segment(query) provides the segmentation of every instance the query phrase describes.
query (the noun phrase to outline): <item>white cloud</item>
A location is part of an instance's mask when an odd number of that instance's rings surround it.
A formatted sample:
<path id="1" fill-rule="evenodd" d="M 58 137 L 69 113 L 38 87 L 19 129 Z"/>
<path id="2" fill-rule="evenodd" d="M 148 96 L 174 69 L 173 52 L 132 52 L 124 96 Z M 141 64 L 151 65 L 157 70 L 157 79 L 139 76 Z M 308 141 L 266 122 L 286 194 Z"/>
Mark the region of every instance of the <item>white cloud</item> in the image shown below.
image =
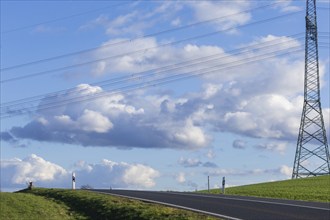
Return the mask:
<path id="1" fill-rule="evenodd" d="M 135 20 L 138 14 L 136 11 L 134 12 L 132 12 L 125 15 L 121 15 L 117 17 L 111 21 L 108 22 L 106 26 L 106 33 L 110 35 L 112 34 L 116 35 L 125 33 L 129 33 L 132 31 L 131 28 L 127 28 L 128 24 Z"/>
<path id="2" fill-rule="evenodd" d="M 141 6 L 142 3 L 133 3 L 129 5 L 129 13 L 117 15 L 113 17 L 103 14 L 97 18 L 80 27 L 80 30 L 87 30 L 99 26 L 103 27 L 107 35 L 114 36 L 132 35 L 133 37 L 143 36 L 146 29 L 154 27 L 155 25 L 159 25 L 169 21 L 175 18 L 176 13 L 182 9 L 182 4 L 179 2 L 165 1 L 152 4 L 147 3 L 146 2 L 147 6 Z"/>
<path id="3" fill-rule="evenodd" d="M 171 24 L 173 26 L 178 26 L 182 23 L 181 22 L 180 18 L 177 18 L 173 20 L 172 19 Z"/>
<path id="4" fill-rule="evenodd" d="M 114 126 L 113 125 L 109 119 L 101 114 L 101 113 L 86 109 L 85 109 L 83 113 L 77 120 L 78 126 L 82 128 L 81 129 L 88 132 L 90 131 L 94 131 L 100 133 L 105 133 L 110 129 Z"/>
<path id="5" fill-rule="evenodd" d="M 176 181 L 180 183 L 185 183 L 186 182 L 185 173 L 181 172 L 176 176 Z"/>
<path id="6" fill-rule="evenodd" d="M 198 127 L 193 124 L 192 120 L 187 120 L 184 125 L 184 127 L 179 128 L 179 126 L 175 132 L 174 130 L 174 136 L 175 140 L 187 146 L 194 146 L 201 147 L 206 146 L 207 142 L 208 142 L 206 137 L 202 129 Z"/>
<path id="7" fill-rule="evenodd" d="M 159 172 L 152 168 L 141 164 L 136 164 L 134 165 L 130 165 L 125 171 L 123 176 L 123 180 L 126 184 L 131 185 L 140 186 L 148 188 L 155 186 L 155 183 L 154 178 L 158 177 L 159 176 Z"/>
<path id="8" fill-rule="evenodd" d="M 276 0 L 274 1 L 278 4 L 274 7 L 277 8 L 278 8 L 283 12 L 288 12 L 297 11 L 301 10 L 301 8 L 297 6 L 292 5 L 293 1 L 291 0 Z"/>
<path id="9" fill-rule="evenodd" d="M 1 161 L 1 183 L 2 187 L 19 186 L 24 186 L 28 182 L 32 181 L 37 185 L 45 185 L 49 184 L 51 186 L 58 184 L 61 184 L 62 181 L 70 175 L 65 169 L 60 166 L 45 160 L 42 158 L 34 154 L 33 154 L 23 159 L 19 159 L 17 158 L 5 160 L 3 158 Z"/>
<path id="10" fill-rule="evenodd" d="M 105 159 L 97 164 L 89 164 L 84 161 L 80 161 L 75 164 L 74 171 L 76 175 L 76 181 L 77 187 L 88 184 L 93 187 L 98 188 L 118 187 L 119 188 L 147 188 L 154 187 L 156 184 L 155 179 L 160 176 L 160 172 L 146 165 L 140 164 L 131 164 L 123 162 L 116 162 Z M 35 186 L 44 187 L 58 187 L 71 188 L 71 171 L 66 170 L 60 166 L 44 159 L 36 155 L 32 154 L 22 160 L 17 158 L 7 160 L 3 159 L 1 161 L 1 186 L 5 188 L 24 187 L 26 182 L 33 181 Z"/>
<path id="11" fill-rule="evenodd" d="M 287 177 L 291 177 L 292 176 L 293 168 L 286 165 L 282 165 L 280 168 L 280 173 L 286 175 Z"/>
<path id="12" fill-rule="evenodd" d="M 173 98 L 170 93 L 164 94 L 150 93 L 146 90 L 126 94 L 105 92 L 101 87 L 84 84 L 78 86 L 65 94 L 44 98 L 39 107 L 54 102 L 65 103 L 62 107 L 44 110 L 39 110 L 39 117 L 23 127 L 14 127 L 10 130 L 1 134 L 2 139 L 6 141 L 25 139 L 75 144 L 90 146 L 157 148 L 192 149 L 198 149 L 206 147 L 211 143 L 212 138 L 208 133 L 209 129 L 219 132 L 228 132 L 255 138 L 269 138 L 278 141 L 296 140 L 296 136 L 299 126 L 303 99 L 302 95 L 303 83 L 303 76 L 302 72 L 304 68 L 303 57 L 299 55 L 272 58 L 228 69 L 218 69 L 213 66 L 219 64 L 219 60 L 198 64 L 198 70 L 194 64 L 175 71 L 181 72 L 190 72 L 203 73 L 202 68 L 210 68 L 215 74 L 202 76 L 200 80 L 202 85 L 200 90 L 194 93 L 184 94 L 179 97 Z M 286 48 L 290 45 L 299 46 L 299 42 L 292 38 L 267 35 L 254 41 L 252 45 L 259 45 L 246 54 L 226 54 L 222 48 L 208 45 L 197 45 L 189 44 L 178 47 L 160 48 L 144 51 L 143 55 L 129 55 L 105 63 L 104 71 L 112 73 L 148 69 L 183 60 L 208 56 L 216 54 L 227 57 L 220 61 L 226 63 L 228 58 L 234 62 L 260 53 L 260 45 L 268 41 L 281 43 L 281 47 Z M 149 46 L 157 46 L 158 42 L 152 37 L 131 42 L 141 48 L 145 48 Z M 87 102 L 64 102 L 68 98 L 75 98 L 81 95 L 93 95 L 98 96 L 103 92 L 103 96 L 97 99 L 93 98 Z M 131 50 L 127 44 L 124 48 L 104 48 L 96 53 L 107 55 Z M 321 81 L 325 70 L 321 70 Z M 165 72 L 171 75 L 171 70 Z"/>
<path id="13" fill-rule="evenodd" d="M 47 97 L 41 102 L 40 107 L 54 102 L 67 103 L 59 108 L 55 108 L 50 110 L 44 110 L 40 109 L 38 117 L 23 127 L 15 127 L 8 133 L 2 133 L 3 140 L 10 141 L 18 137 L 35 140 L 74 144 L 78 144 L 84 146 L 102 146 L 124 148 L 138 147 L 141 148 L 164 148 L 187 149 L 198 149 L 207 146 L 210 140 L 201 127 L 197 125 L 193 117 L 181 118 L 180 115 L 184 114 L 182 106 L 186 101 L 181 99 L 173 100 L 160 96 L 135 96 L 130 95 L 126 96 L 118 93 L 114 94 L 104 92 L 101 88 L 84 84 L 79 86 L 71 91 L 54 97 Z M 65 100 L 71 100 L 78 97 L 89 98 L 88 102 L 69 102 Z M 102 97 L 94 98 L 96 96 L 102 95 Z M 194 114 L 194 111 L 188 114 Z"/>
<path id="14" fill-rule="evenodd" d="M 196 63 L 192 66 L 187 64 L 183 65 L 174 65 L 172 64 L 177 63 L 212 55 L 219 55 L 223 54 L 223 49 L 215 46 L 207 45 L 203 45 L 199 46 L 194 44 L 186 44 L 181 47 L 177 47 L 169 45 L 168 42 L 159 42 L 153 37 L 148 37 L 146 38 L 139 38 L 131 41 L 126 38 L 122 38 L 112 39 L 103 43 L 101 48 L 94 52 L 92 59 L 97 60 L 107 57 L 110 58 L 96 63 L 93 67 L 91 72 L 97 76 L 107 74 L 131 73 L 133 79 L 138 80 L 134 77 L 139 75 L 138 73 L 166 66 L 171 66 L 171 68 L 167 67 L 157 71 L 156 76 L 167 74 L 172 72 L 177 73 L 187 72 L 188 73 L 207 67 L 211 64 L 215 65 L 219 61 L 208 62 L 204 64 L 202 62 Z"/>
<path id="15" fill-rule="evenodd" d="M 111 36 L 130 35 L 139 36 L 137 35 L 142 35 L 144 30 L 145 29 L 151 25 L 147 22 L 143 22 L 140 17 L 138 11 L 137 11 L 133 9 L 133 11 L 129 13 L 120 15 L 116 17 L 112 18 L 111 18 L 107 15 L 103 14 L 91 21 L 90 21 L 84 25 L 83 25 L 78 29 L 83 30 L 87 30 L 100 26 L 104 28 L 106 34 Z"/>
<path id="16" fill-rule="evenodd" d="M 105 188 L 111 187 L 114 188 L 148 188 L 152 187 L 156 185 L 155 178 L 159 177 L 160 173 L 156 170 L 149 166 L 141 164 L 131 164 L 124 162 L 116 162 L 106 159 L 102 159 L 101 163 L 95 164 L 89 164 L 84 161 L 80 161 L 78 165 L 77 163 L 75 168 L 77 183 L 78 181 L 81 185 L 88 184 L 94 187 Z"/>
<path id="17" fill-rule="evenodd" d="M 189 6 L 193 8 L 197 20 L 200 21 L 208 20 L 218 18 L 213 23 L 217 30 L 226 30 L 234 27 L 240 25 L 247 23 L 251 18 L 251 13 L 239 13 L 248 9 L 250 5 L 249 1 L 236 1 L 234 0 L 229 2 L 228 1 L 224 2 L 218 1 L 210 1 L 188 2 Z M 230 30 L 229 33 L 235 32 L 235 30 Z"/>

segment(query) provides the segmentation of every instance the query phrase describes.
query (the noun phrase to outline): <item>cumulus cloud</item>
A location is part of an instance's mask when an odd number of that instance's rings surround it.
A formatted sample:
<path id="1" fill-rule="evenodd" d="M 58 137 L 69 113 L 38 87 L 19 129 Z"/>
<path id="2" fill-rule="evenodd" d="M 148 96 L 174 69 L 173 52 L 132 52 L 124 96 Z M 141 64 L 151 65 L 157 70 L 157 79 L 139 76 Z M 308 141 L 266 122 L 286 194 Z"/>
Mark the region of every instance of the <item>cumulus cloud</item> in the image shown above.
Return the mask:
<path id="1" fill-rule="evenodd" d="M 100 146 L 124 148 L 130 148 L 134 147 L 147 148 L 200 149 L 208 146 L 212 142 L 212 137 L 208 135 L 208 131 L 235 133 L 244 136 L 256 138 L 266 138 L 278 141 L 296 141 L 296 136 L 299 126 L 303 101 L 302 93 L 304 64 L 302 54 L 283 57 L 279 56 L 233 68 L 226 68 L 222 69 L 214 68 L 215 62 L 219 65 L 219 60 L 198 64 L 199 68 L 210 68 L 214 74 L 201 76 L 201 89 L 194 93 L 184 94 L 175 98 L 168 94 L 150 93 L 146 90 L 141 90 L 136 93 L 115 93 L 107 92 L 101 87 L 82 84 L 66 93 L 45 97 L 39 105 L 38 116 L 29 123 L 22 127 L 14 127 L 6 132 L 1 133 L 2 140 L 13 142 L 24 139 L 74 144 L 85 146 Z M 146 69 L 160 66 L 164 63 L 217 54 L 226 55 L 223 63 L 227 59 L 235 61 L 261 53 L 259 46 L 245 54 L 226 54 L 222 48 L 216 46 L 187 44 L 180 47 L 159 48 L 145 52 L 143 56 L 132 56 L 117 58 L 126 60 L 118 60 L 109 66 L 107 62 L 103 68 L 107 71 L 126 71 Z M 299 42 L 292 38 L 268 35 L 255 40 L 252 45 L 258 45 L 272 41 L 280 42 L 283 47 L 290 45 L 299 46 Z M 158 42 L 151 37 L 137 42 L 143 48 L 149 44 L 157 46 Z M 54 103 L 61 103 L 61 107 L 44 110 L 42 107 Z M 89 102 L 73 102 L 67 100 L 73 100 L 79 97 L 87 98 Z M 181 71 L 189 69 L 193 70 L 196 66 L 192 65 L 179 70 Z M 322 81 L 325 68 L 321 68 L 320 76 Z M 108 49 L 104 49 L 104 54 L 111 53 Z M 196 74 L 204 71 L 201 69 L 196 69 Z M 330 124 L 326 124 L 328 130 Z M 289 44 L 282 43 L 289 41 Z"/>
<path id="2" fill-rule="evenodd" d="M 138 186 L 147 187 L 147 188 L 155 186 L 154 178 L 159 176 L 159 172 L 152 168 L 141 164 L 136 164 L 134 165 L 130 165 L 125 171 L 123 177 L 123 181 L 128 185 Z"/>
<path id="3" fill-rule="evenodd" d="M 78 187 L 87 184 L 97 188 L 107 188 L 111 187 L 124 188 L 147 188 L 154 187 L 156 184 L 155 179 L 160 176 L 160 172 L 149 166 L 141 164 L 133 164 L 122 162 L 116 162 L 105 159 L 97 164 L 90 164 L 84 161 L 80 161 L 75 164 L 74 169 L 76 176 L 76 183 Z M 67 188 L 71 187 L 71 172 L 54 163 L 48 161 L 36 155 L 33 154 L 23 159 L 16 158 L 12 159 L 5 159 L 1 160 L 1 186 L 5 188 L 24 187 L 26 182 L 33 181 L 36 186 L 49 187 L 62 187 Z"/>
<path id="4" fill-rule="evenodd" d="M 137 80 L 141 72 L 152 76 L 155 71 L 157 77 L 174 72 L 175 73 L 189 73 L 200 69 L 207 68 L 210 64 L 220 64 L 214 58 L 213 63 L 210 60 L 207 65 L 206 65 L 201 62 L 197 63 L 186 63 L 183 61 L 195 60 L 202 57 L 214 55 L 220 56 L 224 53 L 222 48 L 210 45 L 203 45 L 187 44 L 180 47 L 171 46 L 168 41 L 160 42 L 154 37 L 146 37 L 132 40 L 125 38 L 120 38 L 112 39 L 103 43 L 101 47 L 92 54 L 92 59 L 97 60 L 105 57 L 109 58 L 98 62 L 93 66 L 91 71 L 94 76 L 98 76 L 106 74 L 121 74 L 128 73 L 132 75 L 132 79 Z M 185 63 L 185 65 L 172 65 L 175 63 L 180 63 Z M 163 66 L 165 68 L 156 69 Z"/>
<path id="5" fill-rule="evenodd" d="M 13 187 L 24 186 L 26 183 L 31 181 L 39 185 L 48 185 L 53 186 L 59 184 L 62 186 L 65 182 L 65 178 L 69 178 L 69 173 L 65 169 L 58 165 L 45 160 L 42 158 L 34 154 L 33 154 L 23 159 L 15 158 L 13 159 L 1 160 L 1 183 L 2 187 Z"/>
<path id="6" fill-rule="evenodd" d="M 302 100 L 300 98 L 296 99 L 296 98 L 289 100 L 285 96 L 274 94 L 260 94 L 250 98 L 245 96 L 233 97 L 237 101 L 233 103 L 236 106 L 232 106 L 226 111 L 217 111 L 218 117 L 215 126 L 222 131 L 228 131 L 250 137 L 265 138 L 280 139 L 284 140 L 291 139 L 291 140 L 296 138 L 296 134 L 299 128 L 299 120 L 301 113 Z M 237 142 L 232 146 L 237 147 L 243 147 L 242 143 Z M 231 95 L 229 94 L 225 97 L 229 98 Z"/>
<path id="7" fill-rule="evenodd" d="M 199 64 L 201 73 L 203 67 L 218 74 L 206 75 L 204 79 L 206 82 L 201 93 L 204 97 L 196 96 L 184 104 L 201 103 L 205 104 L 205 108 L 194 112 L 191 116 L 194 120 L 204 124 L 209 123 L 213 124 L 217 129 L 260 138 L 292 138 L 299 127 L 300 107 L 302 104 L 302 97 L 297 95 L 301 92 L 301 88 L 303 84 L 303 74 L 300 73 L 303 69 L 303 59 L 299 56 L 293 56 L 288 58 L 276 57 L 252 64 L 245 65 L 244 68 L 239 67 L 232 69 L 222 69 L 210 68 L 215 63 Z M 149 64 L 160 66 L 163 63 L 156 59 L 156 56 L 165 57 L 164 63 L 172 61 L 168 58 L 174 58 L 177 60 L 183 60 L 187 57 L 206 56 L 213 54 L 224 54 L 223 49 L 218 47 L 190 45 L 187 45 L 182 48 L 159 48 L 149 57 L 148 62 L 143 62 L 142 66 L 133 65 L 134 69 L 151 67 Z M 292 38 L 269 35 L 259 38 L 248 46 L 254 45 L 252 52 L 235 56 L 227 54 L 226 59 L 221 61 L 226 62 L 232 61 L 234 62 L 247 57 L 259 55 L 263 50 L 260 45 L 270 45 L 276 42 L 277 48 L 286 49 L 289 47 L 299 47 L 300 43 Z M 166 109 L 174 109 L 170 105 L 166 103 Z M 178 133 L 177 138 L 182 139 L 186 138 Z M 153 45 L 157 45 L 157 41 L 152 41 Z M 196 132 L 200 132 L 197 127 Z M 134 58 L 130 60 L 138 60 Z M 262 86 L 254 86 L 257 84 Z"/>
<path id="8" fill-rule="evenodd" d="M 76 171 L 77 181 L 83 183 L 104 188 L 114 187 L 125 188 L 129 187 L 138 188 L 149 188 L 155 186 L 155 180 L 160 174 L 158 171 L 148 166 L 141 164 L 130 164 L 123 162 L 115 162 L 110 160 L 104 159 L 98 164 L 88 164 L 87 162 L 81 161 L 75 167 Z"/>
<path id="9" fill-rule="evenodd" d="M 121 94 L 113 94 L 104 92 L 100 87 L 83 84 L 64 94 L 53 97 L 47 97 L 41 102 L 40 107 L 39 116 L 23 127 L 14 127 L 8 132 L 3 132 L 1 136 L 3 140 L 9 141 L 19 138 L 62 143 L 77 144 L 85 146 L 102 146 L 124 148 L 136 147 L 145 148 L 165 148 L 188 149 L 195 149 L 205 147 L 209 141 L 204 131 L 195 123 L 193 118 L 179 118 L 175 115 L 181 113 L 178 109 L 182 104 L 182 100 L 172 100 L 166 97 L 153 96 L 147 97 L 136 97 L 138 96 L 126 97 Z M 42 110 L 42 106 L 55 102 L 68 103 L 59 108 L 48 110 Z M 70 102 L 65 101 L 77 97 L 92 98 L 101 93 L 102 97 L 93 99 L 86 102 Z"/>

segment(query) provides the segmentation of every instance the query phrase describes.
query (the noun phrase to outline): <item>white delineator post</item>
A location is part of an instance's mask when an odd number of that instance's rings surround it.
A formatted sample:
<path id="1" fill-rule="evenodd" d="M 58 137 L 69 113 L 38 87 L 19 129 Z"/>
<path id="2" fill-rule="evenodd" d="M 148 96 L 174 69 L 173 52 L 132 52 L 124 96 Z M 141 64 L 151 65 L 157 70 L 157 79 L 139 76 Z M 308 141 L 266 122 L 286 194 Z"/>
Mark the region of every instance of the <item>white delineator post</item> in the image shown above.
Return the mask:
<path id="1" fill-rule="evenodd" d="M 75 190 L 75 172 L 73 172 L 72 175 L 72 189 Z"/>

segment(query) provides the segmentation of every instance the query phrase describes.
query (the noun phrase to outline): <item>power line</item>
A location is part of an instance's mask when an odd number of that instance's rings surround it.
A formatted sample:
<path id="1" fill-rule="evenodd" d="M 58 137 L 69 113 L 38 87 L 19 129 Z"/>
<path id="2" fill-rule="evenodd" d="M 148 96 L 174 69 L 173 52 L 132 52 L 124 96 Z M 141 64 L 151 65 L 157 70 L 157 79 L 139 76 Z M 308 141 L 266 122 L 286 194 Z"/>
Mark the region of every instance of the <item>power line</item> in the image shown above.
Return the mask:
<path id="1" fill-rule="evenodd" d="M 4 118 L 25 114 L 38 107 L 38 111 L 47 110 L 47 109 L 59 107 L 69 103 L 73 103 L 85 101 L 102 97 L 105 95 L 109 95 L 117 93 L 121 93 L 143 88 L 147 88 L 147 87 L 165 84 L 176 81 L 213 73 L 219 72 L 221 70 L 225 70 L 255 62 L 260 61 L 279 56 L 296 52 L 303 51 L 302 47 L 296 46 L 292 46 L 294 47 L 282 49 L 277 51 L 272 51 L 267 53 L 252 57 L 248 57 L 237 61 L 233 61 L 225 64 L 221 64 L 211 67 L 189 72 L 175 74 L 158 79 L 152 79 L 146 82 L 139 83 L 131 85 L 125 85 L 119 88 L 98 93 L 90 95 L 85 95 L 66 99 L 59 102 L 48 103 L 26 108 L 17 109 L 11 112 L 2 115 L 1 117 Z M 281 54 L 278 53 L 282 51 L 286 51 Z M 10 114 L 14 112 L 14 114 Z"/>
<path id="2" fill-rule="evenodd" d="M 0 71 L 3 72 L 14 69 L 19 68 L 26 66 L 32 65 L 59 59 L 72 56 L 75 55 L 86 53 L 100 49 L 123 44 L 127 43 L 131 43 L 133 41 L 140 39 L 156 36 L 163 34 L 172 32 L 189 28 L 194 26 L 203 24 L 213 22 L 227 18 L 233 16 L 265 8 L 273 6 L 280 3 L 277 2 L 275 3 L 261 6 L 247 10 L 232 14 L 215 18 L 198 22 L 179 27 L 160 31 L 158 32 L 145 35 L 131 39 L 119 41 L 117 42 L 105 44 L 101 46 L 91 48 L 73 52 L 60 55 L 43 59 L 33 61 L 3 68 Z"/>
<path id="3" fill-rule="evenodd" d="M 194 74 L 190 75 L 186 74 L 174 75 L 158 80 L 153 80 L 143 83 L 131 85 L 124 86 L 116 90 L 105 91 L 95 94 L 82 96 L 71 99 L 66 100 L 56 103 L 50 103 L 54 105 L 43 105 L 35 106 L 31 108 L 24 108 L 13 111 L 6 115 L 1 116 L 1 118 L 7 118 L 33 112 L 33 108 L 38 107 L 38 111 L 40 111 L 57 108 L 69 104 L 83 102 L 96 99 L 108 95 L 120 94 L 125 93 L 132 91 L 161 85 L 171 83 L 176 81 L 188 79 L 190 78 L 208 74 L 215 73 L 221 70 L 220 68 L 215 70 L 211 70 L 206 72 L 202 72 L 198 74 Z M 227 70 L 236 67 L 244 65 L 248 63 L 258 62 L 262 60 L 278 56 L 277 55 L 267 57 L 263 59 L 253 60 L 246 63 L 242 63 L 238 65 L 226 67 Z M 303 51 L 303 49 L 299 48 L 301 49 L 293 50 L 279 55 L 293 54 L 294 53 Z M 13 112 L 15 114 L 8 115 Z"/>
<path id="4" fill-rule="evenodd" d="M 117 58 L 128 55 L 142 53 L 149 50 L 156 49 L 161 47 L 165 47 L 177 44 L 191 40 L 203 38 L 218 34 L 222 32 L 250 26 L 268 22 L 278 19 L 294 15 L 302 12 L 300 11 L 296 12 L 278 16 L 262 20 L 241 25 L 234 27 L 228 28 L 224 30 L 217 31 L 201 35 L 167 43 L 161 44 L 157 46 L 153 47 L 145 48 L 134 51 L 127 53 L 115 55 L 82 63 L 72 65 L 58 68 L 50 70 L 38 72 L 17 77 L 15 77 L 3 80 L 0 81 L 1 83 L 5 83 L 9 82 L 23 79 L 47 74 L 56 72 L 75 68 L 87 65 L 101 61 Z"/>
<path id="5" fill-rule="evenodd" d="M 6 30 L 1 32 L 3 35 L 18 31 L 34 27 L 41 25 L 46 24 L 52 23 L 69 19 L 83 15 L 84 15 L 99 11 L 109 8 L 113 7 L 117 7 L 123 5 L 133 2 L 135 1 L 133 0 L 128 0 L 128 1 L 123 3 L 112 5 L 111 5 L 104 7 L 87 11 L 75 14 L 62 17 L 46 21 L 41 22 L 34 24 L 24 26 L 15 28 L 10 30 Z M 140 0 L 136 0 L 138 1 Z"/>
<path id="6" fill-rule="evenodd" d="M 252 50 L 258 50 L 270 48 L 276 46 L 285 46 L 285 44 L 295 41 L 304 36 L 304 33 L 300 33 L 286 37 L 290 40 L 283 41 L 279 39 L 272 40 L 261 43 L 254 44 L 243 47 L 225 52 L 229 55 L 224 55 L 223 53 L 219 53 L 213 54 L 208 56 L 200 57 L 169 65 L 144 71 L 126 76 L 119 77 L 108 80 L 106 80 L 96 83 L 90 85 L 100 86 L 113 85 L 118 83 L 122 83 L 127 81 L 136 80 L 151 72 L 152 72 L 158 75 L 163 72 L 170 71 L 178 70 L 184 68 L 191 67 L 195 65 L 205 64 L 209 62 L 226 58 L 230 56 L 237 55 L 241 55 L 245 53 L 249 53 L 251 49 Z M 55 92 L 41 95 L 22 99 L 9 102 L 1 104 L 1 108 L 8 107 L 15 105 L 15 103 L 22 104 L 21 101 L 25 101 L 30 100 L 29 102 L 33 100 L 37 99 L 37 101 L 45 96 L 54 95 L 58 95 L 61 93 L 65 93 L 73 89 L 68 89 L 62 90 Z M 292 38 L 296 37 L 296 39 Z"/>

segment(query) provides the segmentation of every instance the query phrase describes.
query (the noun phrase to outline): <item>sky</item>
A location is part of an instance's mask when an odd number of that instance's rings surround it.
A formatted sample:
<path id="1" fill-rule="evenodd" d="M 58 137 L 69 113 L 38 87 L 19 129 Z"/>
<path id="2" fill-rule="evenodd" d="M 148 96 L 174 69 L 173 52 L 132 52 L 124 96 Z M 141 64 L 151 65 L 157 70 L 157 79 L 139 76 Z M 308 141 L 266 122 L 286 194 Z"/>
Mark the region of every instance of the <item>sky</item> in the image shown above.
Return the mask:
<path id="1" fill-rule="evenodd" d="M 76 184 L 78 188 L 88 185 L 94 188 L 118 188 L 125 189 L 193 191 L 207 188 L 208 175 L 212 189 L 221 187 L 222 177 L 226 177 L 226 187 L 287 179 L 291 178 L 303 102 L 304 64 L 305 0 L 278 0 L 256 1 L 243 0 L 193 1 L 150 1 L 142 0 L 137 1 L 1 1 L 1 191 L 11 191 L 26 187 L 29 181 L 40 187 L 70 188 L 72 171 L 76 173 Z M 328 141 L 330 128 L 329 55 L 329 2 L 319 0 L 317 6 L 321 99 Z"/>

